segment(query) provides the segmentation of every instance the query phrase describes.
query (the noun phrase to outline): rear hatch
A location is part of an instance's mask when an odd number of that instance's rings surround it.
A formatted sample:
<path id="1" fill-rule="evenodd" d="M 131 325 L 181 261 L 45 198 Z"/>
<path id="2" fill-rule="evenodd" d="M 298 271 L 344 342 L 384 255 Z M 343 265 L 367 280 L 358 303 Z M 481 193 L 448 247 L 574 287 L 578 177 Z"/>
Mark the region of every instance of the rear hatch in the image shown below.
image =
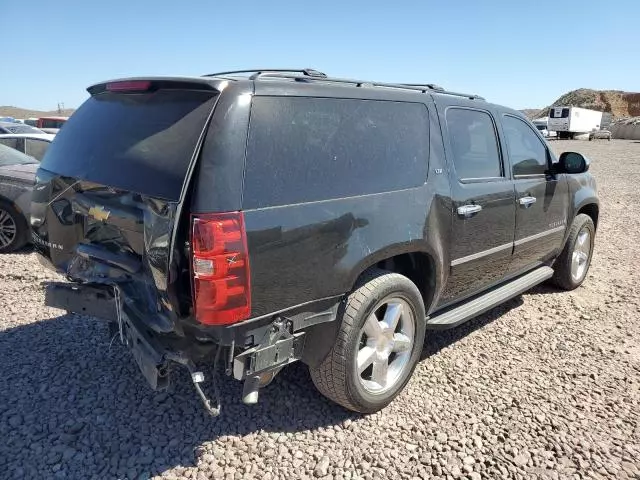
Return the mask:
<path id="1" fill-rule="evenodd" d="M 172 331 L 180 311 L 179 295 L 189 293 L 188 280 L 184 287 L 180 277 L 188 270 L 188 263 L 173 246 L 182 229 L 188 228 L 180 222 L 182 204 L 187 198 L 189 178 L 218 94 L 210 85 L 181 81 L 136 79 L 98 85 L 90 88 L 91 98 L 84 103 L 65 124 L 48 150 L 38 170 L 32 201 L 31 222 L 35 247 L 48 265 L 63 273 L 74 282 L 109 286 L 117 285 L 128 310 L 156 331 Z"/>

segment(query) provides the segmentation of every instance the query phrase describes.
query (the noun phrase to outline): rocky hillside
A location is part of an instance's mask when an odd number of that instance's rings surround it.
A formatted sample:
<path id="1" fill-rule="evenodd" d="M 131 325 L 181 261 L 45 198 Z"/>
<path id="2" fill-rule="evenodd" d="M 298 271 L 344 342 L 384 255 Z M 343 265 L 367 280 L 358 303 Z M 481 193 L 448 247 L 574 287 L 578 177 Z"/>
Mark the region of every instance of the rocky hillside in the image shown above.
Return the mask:
<path id="1" fill-rule="evenodd" d="M 549 108 L 555 106 L 574 106 L 596 110 L 611 113 L 613 118 L 618 118 L 640 116 L 640 93 L 614 90 L 607 90 L 577 89 L 563 95 L 550 105 L 542 109 L 537 110 L 533 109 L 527 109 L 522 111 L 531 119 L 546 116 Z"/>
<path id="2" fill-rule="evenodd" d="M 42 111 L 25 109 L 11 106 L 0 106 L 0 117 L 11 117 L 20 119 L 31 118 L 36 118 L 44 116 L 69 116 L 76 110 L 72 109 L 64 109 L 59 112 L 58 110 L 50 111 Z"/>

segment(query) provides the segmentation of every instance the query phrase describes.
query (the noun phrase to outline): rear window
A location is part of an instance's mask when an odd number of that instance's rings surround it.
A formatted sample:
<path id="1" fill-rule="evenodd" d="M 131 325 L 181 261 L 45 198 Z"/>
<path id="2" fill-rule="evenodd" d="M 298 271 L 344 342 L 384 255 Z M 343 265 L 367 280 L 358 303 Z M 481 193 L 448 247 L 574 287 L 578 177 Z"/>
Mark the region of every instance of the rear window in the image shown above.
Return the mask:
<path id="1" fill-rule="evenodd" d="M 41 123 L 41 128 L 44 128 L 59 129 L 63 126 L 66 121 L 67 120 L 59 119 L 42 119 L 40 123 Z"/>
<path id="2" fill-rule="evenodd" d="M 74 114 L 56 136 L 56 141 L 51 144 L 41 164 L 42 168 L 60 174 L 168 200 L 178 200 L 189 163 L 214 101 L 213 92 L 177 90 L 160 90 L 149 94 L 125 94 L 103 93 L 90 98 Z"/>
<path id="3" fill-rule="evenodd" d="M 387 101 L 294 97 L 258 97 L 253 102 L 247 151 L 244 208 L 256 208 L 368 194 L 415 187 L 423 184 L 427 178 L 429 138 L 427 108 L 422 104 Z"/>

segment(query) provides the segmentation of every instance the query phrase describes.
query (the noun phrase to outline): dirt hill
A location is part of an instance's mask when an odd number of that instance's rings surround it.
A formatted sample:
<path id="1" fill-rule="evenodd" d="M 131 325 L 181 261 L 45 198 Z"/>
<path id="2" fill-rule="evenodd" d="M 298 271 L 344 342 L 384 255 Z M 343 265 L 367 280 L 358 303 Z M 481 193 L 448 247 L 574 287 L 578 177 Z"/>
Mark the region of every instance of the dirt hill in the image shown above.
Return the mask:
<path id="1" fill-rule="evenodd" d="M 48 111 L 29 110 L 11 106 L 0 106 L 0 117 L 4 117 L 6 116 L 20 119 L 31 118 L 35 118 L 45 116 L 70 116 L 76 109 L 64 109 L 59 112 L 58 110 Z"/>
<path id="2" fill-rule="evenodd" d="M 614 90 L 607 90 L 577 89 L 563 95 L 550 105 L 542 109 L 537 110 L 533 109 L 526 109 L 521 111 L 530 118 L 533 119 L 546 116 L 549 108 L 555 106 L 574 106 L 596 110 L 611 113 L 613 118 L 640 116 L 640 93 Z"/>

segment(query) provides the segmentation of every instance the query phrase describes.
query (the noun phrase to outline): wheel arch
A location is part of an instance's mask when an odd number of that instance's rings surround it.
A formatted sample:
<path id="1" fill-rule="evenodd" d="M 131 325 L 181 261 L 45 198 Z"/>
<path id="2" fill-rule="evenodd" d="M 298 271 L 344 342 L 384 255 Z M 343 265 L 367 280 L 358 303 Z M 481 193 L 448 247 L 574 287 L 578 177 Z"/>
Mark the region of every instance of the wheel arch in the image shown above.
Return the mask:
<path id="1" fill-rule="evenodd" d="M 372 269 L 381 269 L 400 274 L 410 279 L 417 287 L 422 295 L 425 311 L 428 315 L 435 304 L 444 280 L 440 277 L 443 275 L 442 262 L 436 254 L 430 251 L 422 244 L 402 244 L 373 253 L 361 261 L 351 272 L 349 291 L 354 288 L 360 278 Z M 339 306 L 336 320 L 312 326 L 307 331 L 307 335 L 313 340 L 306 342 L 302 359 L 304 363 L 312 367 L 317 367 L 324 359 L 333 345 L 340 326 L 340 318 L 343 312 L 345 295 Z M 423 273 L 427 268 L 427 274 Z"/>
<path id="2" fill-rule="evenodd" d="M 592 220 L 597 231 L 598 224 L 599 212 L 599 205 L 595 202 L 592 203 L 587 203 L 581 206 L 577 211 L 576 215 L 581 214 L 585 214 L 589 216 Z"/>
<path id="3" fill-rule="evenodd" d="M 375 252 L 364 259 L 353 269 L 350 282 L 352 288 L 360 277 L 372 268 L 378 268 L 403 275 L 410 279 L 418 288 L 421 292 L 426 312 L 430 311 L 436 300 L 443 281 L 443 271 L 441 258 L 425 244 L 421 243 L 395 245 L 395 246 Z"/>

